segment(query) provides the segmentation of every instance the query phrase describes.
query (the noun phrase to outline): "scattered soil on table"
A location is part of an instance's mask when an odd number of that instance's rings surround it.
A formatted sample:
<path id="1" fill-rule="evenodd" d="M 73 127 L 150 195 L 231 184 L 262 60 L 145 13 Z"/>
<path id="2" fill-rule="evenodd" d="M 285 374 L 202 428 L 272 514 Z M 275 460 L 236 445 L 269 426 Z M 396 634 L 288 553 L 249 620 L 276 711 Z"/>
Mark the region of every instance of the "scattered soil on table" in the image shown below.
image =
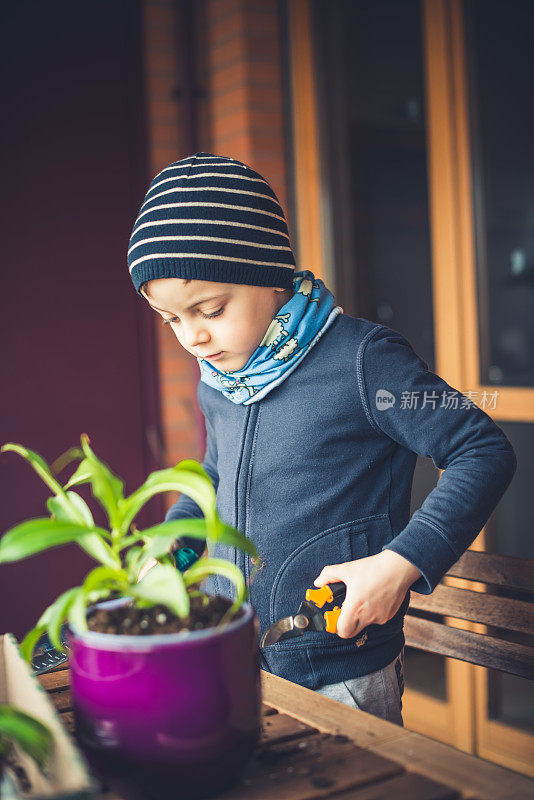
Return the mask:
<path id="1" fill-rule="evenodd" d="M 161 604 L 150 608 L 138 608 L 131 604 L 112 609 L 94 609 L 88 613 L 87 622 L 89 630 L 104 633 L 123 635 L 155 635 L 211 628 L 219 624 L 232 604 L 231 600 L 222 596 L 194 595 L 190 597 L 190 612 L 187 618 L 181 619 Z M 226 616 L 225 623 L 235 620 L 244 615 L 244 609 L 240 608 L 231 616 Z"/>

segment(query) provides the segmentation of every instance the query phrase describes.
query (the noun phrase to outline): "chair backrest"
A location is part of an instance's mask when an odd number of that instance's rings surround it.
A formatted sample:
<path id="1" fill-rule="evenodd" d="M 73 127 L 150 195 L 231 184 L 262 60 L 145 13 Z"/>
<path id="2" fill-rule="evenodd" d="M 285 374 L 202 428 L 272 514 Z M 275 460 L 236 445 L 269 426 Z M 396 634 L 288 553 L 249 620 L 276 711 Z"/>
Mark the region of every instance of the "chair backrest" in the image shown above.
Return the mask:
<path id="1" fill-rule="evenodd" d="M 484 584 L 483 591 L 472 588 L 457 588 L 440 583 L 429 596 L 411 592 L 410 606 L 405 621 L 405 638 L 408 646 L 528 678 L 534 680 L 534 560 L 516 558 L 469 550 L 447 572 L 448 576 Z M 442 620 L 431 619 L 433 615 L 452 617 L 489 626 L 487 633 L 478 633 L 453 627 Z"/>

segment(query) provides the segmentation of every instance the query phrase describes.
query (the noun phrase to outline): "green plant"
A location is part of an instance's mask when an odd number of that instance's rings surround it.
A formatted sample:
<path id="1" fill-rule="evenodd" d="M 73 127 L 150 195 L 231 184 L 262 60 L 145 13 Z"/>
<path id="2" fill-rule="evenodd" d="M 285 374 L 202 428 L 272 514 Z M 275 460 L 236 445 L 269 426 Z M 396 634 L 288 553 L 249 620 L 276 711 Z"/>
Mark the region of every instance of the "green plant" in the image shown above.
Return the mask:
<path id="1" fill-rule="evenodd" d="M 237 597 L 219 625 L 231 618 L 247 597 L 248 592 L 241 569 L 223 559 L 203 557 L 182 574 L 176 568 L 169 550 L 180 536 L 224 542 L 258 557 L 254 545 L 236 529 L 221 520 L 216 510 L 216 494 L 210 477 L 197 461 L 186 459 L 173 467 L 152 472 L 142 485 L 128 497 L 124 497 L 124 483 L 92 451 L 88 434 L 81 434 L 81 447 L 71 448 L 55 462 L 57 472 L 73 460 L 80 460 L 77 470 L 63 487 L 40 455 L 18 444 L 5 443 L 0 450 L 16 452 L 27 460 L 54 494 L 46 500 L 50 516 L 27 520 L 7 531 L 0 541 L 0 564 L 16 561 L 65 543 L 74 542 L 100 564 L 85 576 L 83 584 L 64 591 L 43 613 L 21 644 L 21 653 L 29 661 L 37 641 L 46 630 L 55 649 L 64 650 L 60 640 L 60 629 L 65 619 L 78 633 L 87 629 L 87 607 L 111 597 L 130 597 L 139 608 L 162 604 L 182 619 L 189 615 L 191 587 L 211 574 L 222 574 L 234 582 Z M 140 531 L 132 523 L 143 506 L 155 493 L 177 491 L 189 495 L 201 508 L 204 518 L 167 521 Z M 91 511 L 83 498 L 71 488 L 87 483 L 91 485 L 92 494 L 105 510 L 109 524 L 108 530 L 95 525 Z M 148 559 L 155 559 L 159 562 L 137 584 L 137 576 Z"/>
<path id="2" fill-rule="evenodd" d="M 0 765 L 12 755 L 13 747 L 16 744 L 35 761 L 42 771 L 51 753 L 53 744 L 53 738 L 49 729 L 40 721 L 10 704 L 0 704 Z"/>

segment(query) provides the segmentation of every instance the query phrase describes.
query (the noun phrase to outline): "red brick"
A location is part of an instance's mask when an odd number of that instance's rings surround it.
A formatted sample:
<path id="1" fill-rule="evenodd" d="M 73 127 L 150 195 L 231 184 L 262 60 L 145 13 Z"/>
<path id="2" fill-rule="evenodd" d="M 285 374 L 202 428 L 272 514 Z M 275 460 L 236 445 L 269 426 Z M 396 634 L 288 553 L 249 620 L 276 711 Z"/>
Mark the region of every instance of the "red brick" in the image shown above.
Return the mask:
<path id="1" fill-rule="evenodd" d="M 148 57 L 148 67 L 153 73 L 176 74 L 177 70 L 177 60 L 175 52 L 169 48 L 164 51 L 158 50 L 151 52 Z"/>
<path id="2" fill-rule="evenodd" d="M 283 105 L 278 6 L 277 0 L 206 0 L 196 20 L 201 24 L 199 37 L 202 48 L 197 47 L 198 59 L 195 69 L 200 82 L 208 91 L 197 103 L 197 121 L 199 136 L 194 149 L 237 157 L 264 174 L 284 206 L 287 197 L 285 159 Z M 145 0 L 145 51 L 149 157 L 153 175 L 169 164 L 186 156 L 182 144 L 186 133 L 180 127 L 180 104 L 173 95 L 179 83 L 174 50 L 174 12 L 171 0 Z M 172 332 L 155 324 L 160 366 L 160 389 L 163 429 L 169 463 L 176 463 L 186 458 L 203 458 L 199 451 L 203 437 L 198 429 L 197 387 L 198 373 L 196 364 L 177 342 Z M 177 495 L 165 498 L 170 506 Z"/>
<path id="3" fill-rule="evenodd" d="M 172 23 L 174 15 L 172 5 L 165 6 L 161 4 L 156 5 L 149 2 L 146 4 L 145 19 L 149 25 L 149 26 L 154 28 L 159 27 L 163 28 Z"/>
<path id="4" fill-rule="evenodd" d="M 280 112 L 272 111 L 261 111 L 251 112 L 248 110 L 239 112 L 227 117 L 215 117 L 213 126 L 216 137 L 223 137 L 235 135 L 240 135 L 255 128 L 262 131 L 263 134 L 271 135 L 275 137 L 279 136 L 282 123 Z"/>
<path id="5" fill-rule="evenodd" d="M 219 131 L 214 132 L 214 140 L 215 146 L 221 150 L 228 150 L 231 148 L 233 152 L 237 152 L 260 151 L 264 149 L 271 151 L 278 149 L 281 154 L 284 152 L 283 145 L 283 137 L 281 132 L 274 136 L 270 134 L 265 135 L 264 130 L 248 130 L 240 134 L 234 134 L 224 135 L 219 133 Z M 245 161 L 249 163 L 246 159 L 240 159 Z"/>

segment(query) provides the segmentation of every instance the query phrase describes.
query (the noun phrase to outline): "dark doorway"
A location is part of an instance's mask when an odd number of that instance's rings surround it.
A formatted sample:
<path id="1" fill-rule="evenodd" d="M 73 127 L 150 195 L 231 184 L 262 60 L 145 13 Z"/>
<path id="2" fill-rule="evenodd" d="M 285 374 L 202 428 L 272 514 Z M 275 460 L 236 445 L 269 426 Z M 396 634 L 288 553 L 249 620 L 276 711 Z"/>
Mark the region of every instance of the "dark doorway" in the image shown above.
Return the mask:
<path id="1" fill-rule="evenodd" d="M 148 185 L 143 126 L 144 122 L 141 9 L 139 2 L 22 2 L 2 4 L 3 56 L 3 163 L 1 444 L 14 441 L 37 451 L 50 463 L 88 432 L 95 452 L 126 481 L 125 493 L 133 491 L 157 465 L 148 445 L 159 421 L 151 322 L 129 279 L 126 256 L 131 227 Z M 20 639 L 49 602 L 66 588 L 76 585 L 93 562 L 72 544 L 0 569 L 0 632 L 11 631 Z M 26 462 L 12 452 L 0 454 L 0 534 L 28 518 L 47 516 L 47 488 Z M 159 497 L 152 500 L 138 520 L 139 528 L 163 518 Z M 86 487 L 79 491 L 90 504 L 98 525 L 106 519 Z M 64 483 L 75 469 L 73 464 L 59 475 Z"/>

